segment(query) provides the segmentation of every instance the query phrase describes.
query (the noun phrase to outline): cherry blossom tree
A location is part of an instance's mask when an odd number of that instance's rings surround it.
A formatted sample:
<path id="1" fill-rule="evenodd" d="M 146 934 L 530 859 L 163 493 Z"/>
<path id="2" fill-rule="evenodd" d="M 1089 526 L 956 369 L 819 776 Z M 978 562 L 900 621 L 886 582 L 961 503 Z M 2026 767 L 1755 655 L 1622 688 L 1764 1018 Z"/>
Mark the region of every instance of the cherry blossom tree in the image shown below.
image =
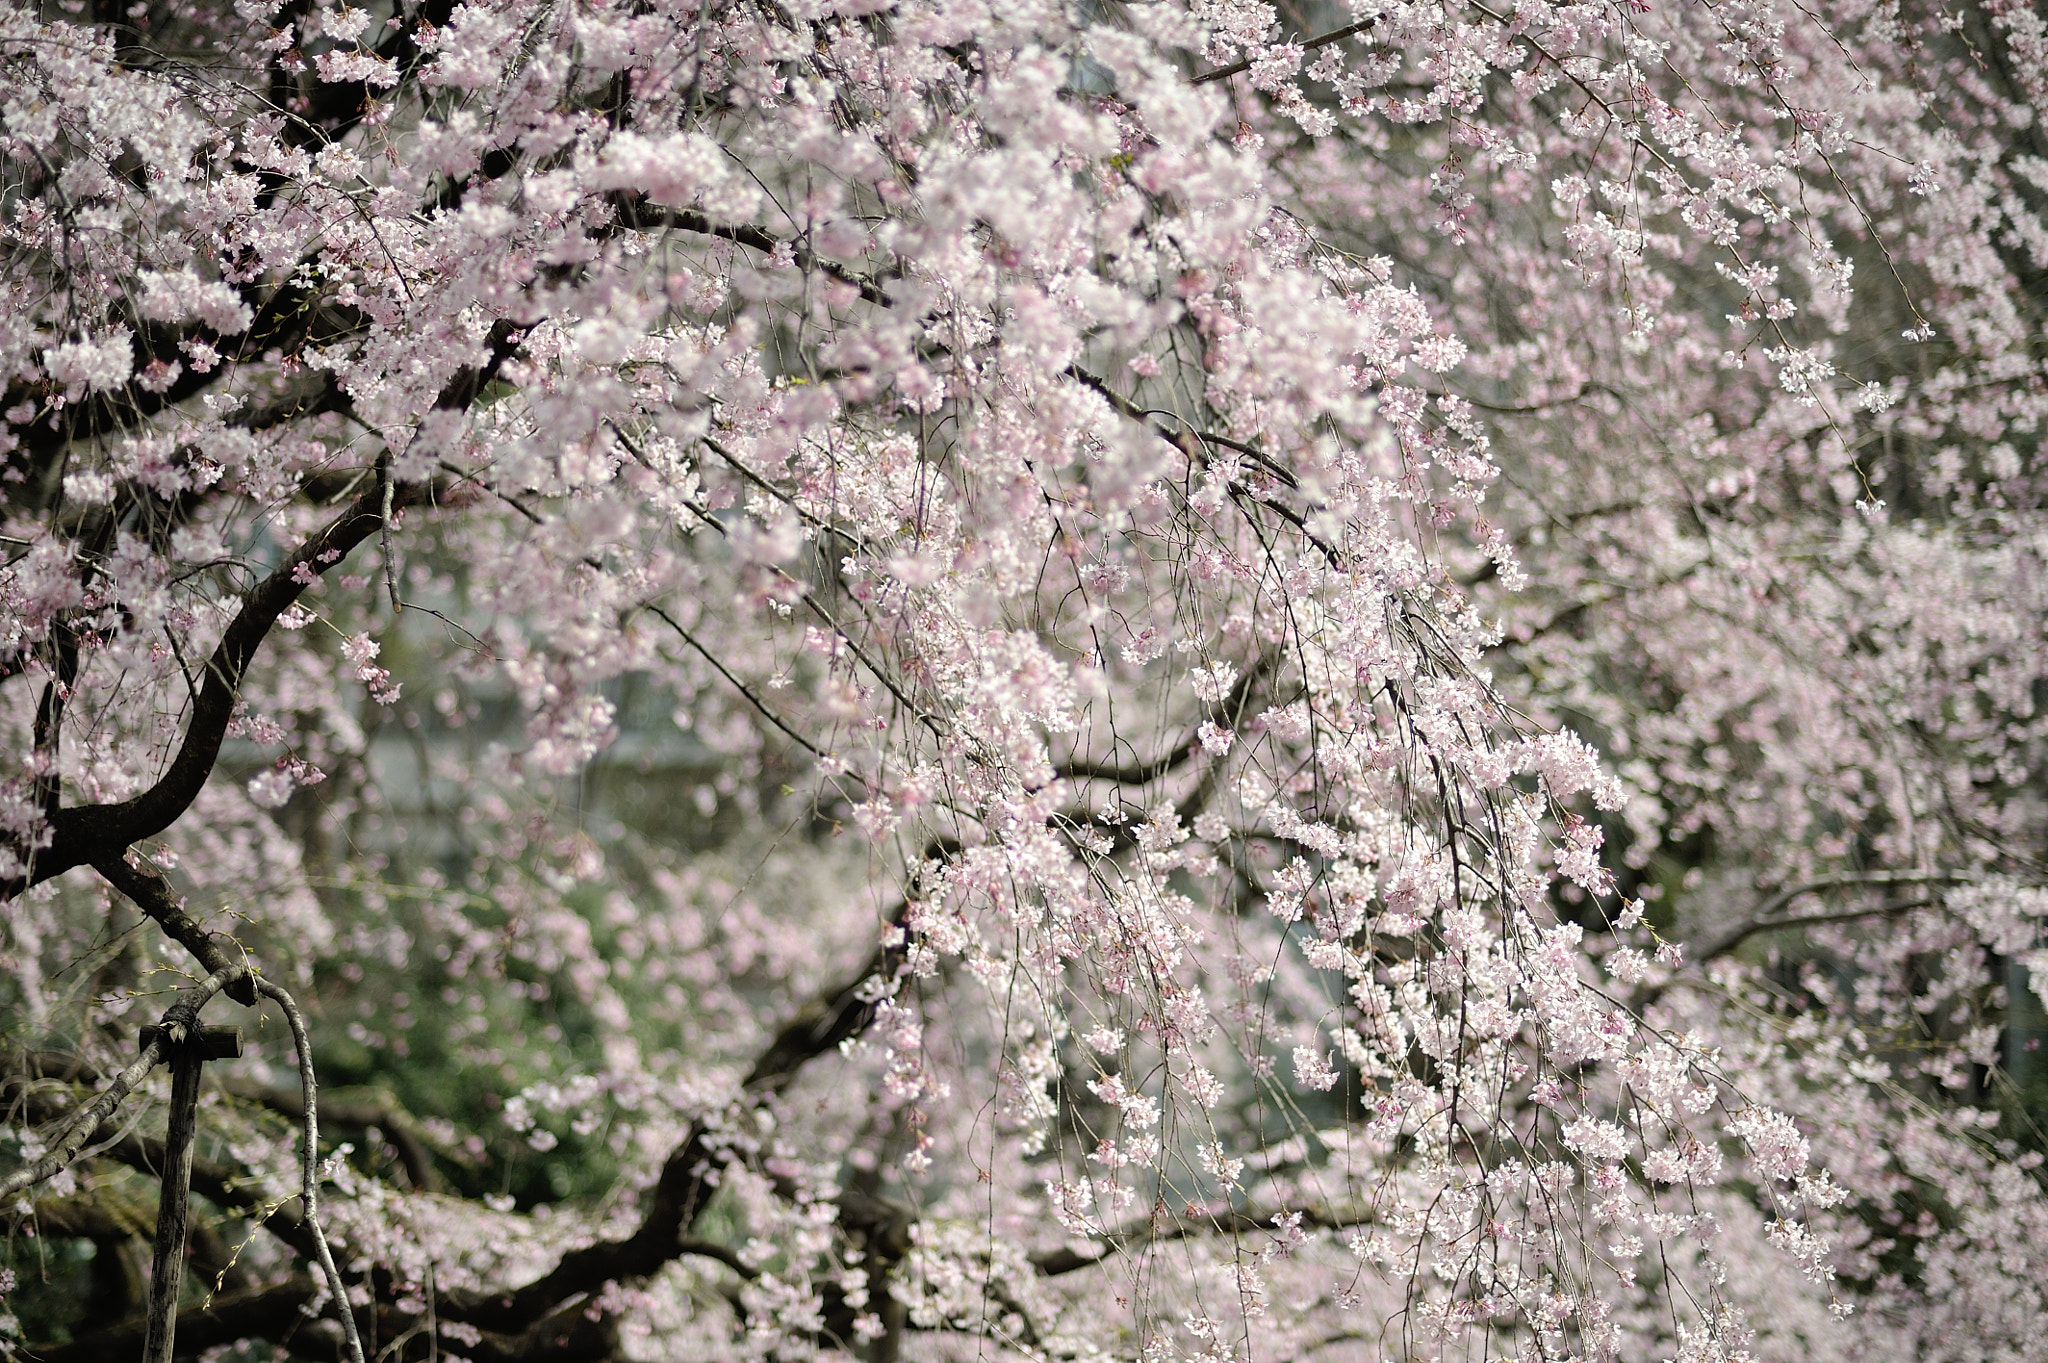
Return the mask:
<path id="1" fill-rule="evenodd" d="M 249 1053 L 207 1067 L 177 1350 L 219 1358 L 1014 1358 L 2020 1359 L 2048 1350 L 2038 1041 L 2048 818 L 2041 777 L 2048 593 L 2040 423 L 2048 408 L 2048 20 L 2012 1 L 1411 4 L 546 1 L 58 3 L 0 13 L 5 526 L 0 526 L 0 865 L 9 1025 L 11 1348 L 50 1361 L 135 1353 L 169 1088 L 136 1024 L 240 1021 Z"/>

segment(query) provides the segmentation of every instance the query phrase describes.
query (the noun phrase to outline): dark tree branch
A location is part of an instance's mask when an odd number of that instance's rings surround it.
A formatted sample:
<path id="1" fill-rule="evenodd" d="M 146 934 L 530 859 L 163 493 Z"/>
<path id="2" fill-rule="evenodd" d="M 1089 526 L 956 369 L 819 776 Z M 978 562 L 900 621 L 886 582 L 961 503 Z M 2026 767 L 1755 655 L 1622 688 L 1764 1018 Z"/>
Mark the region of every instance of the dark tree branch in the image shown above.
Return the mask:
<path id="1" fill-rule="evenodd" d="M 291 1032 L 302 1086 L 304 1112 L 302 1133 L 300 1201 L 305 1229 L 314 1249 L 313 1257 L 330 1289 L 333 1307 L 340 1318 L 350 1363 L 365 1363 L 365 1355 L 349 1305 L 347 1291 L 322 1230 L 318 1215 L 318 1189 L 321 1180 L 317 1115 L 317 1083 L 308 1028 L 301 1010 L 290 993 L 271 981 L 257 977 L 258 992 L 278 1005 L 285 1015 Z"/>
<path id="2" fill-rule="evenodd" d="M 1949 872 L 1868 872 L 1864 873 L 1843 873 L 1807 881 L 1782 890 L 1760 904 L 1750 917 L 1757 920 L 1767 920 L 1796 900 L 1807 895 L 1833 889 L 1879 886 L 1974 883 L 1981 878 L 1973 874 Z"/>
<path id="3" fill-rule="evenodd" d="M 1120 765 L 1109 762 L 1077 759 L 1058 765 L 1055 769 L 1056 776 L 1062 779 L 1097 780 L 1119 785 L 1146 785 L 1165 776 L 1188 760 L 1200 746 L 1197 739 L 1190 737 L 1165 754 L 1149 762 Z"/>
<path id="4" fill-rule="evenodd" d="M 571 1298 L 593 1292 L 609 1281 L 648 1276 L 682 1253 L 703 1253 L 684 1237 L 702 1210 L 720 1161 L 709 1131 L 700 1123 L 667 1159 L 637 1231 L 626 1239 L 600 1242 L 569 1253 L 547 1275 L 508 1293 L 444 1297 L 442 1315 L 502 1333 L 523 1330 Z M 873 1018 L 875 998 L 867 982 L 892 979 L 901 962 L 901 948 L 884 947 L 841 985 L 813 999 L 785 1024 L 751 1067 L 743 1089 L 757 1099 L 783 1093 L 811 1060 L 836 1049 L 842 1041 L 860 1034 Z"/>
<path id="5" fill-rule="evenodd" d="M 1318 49 L 1366 31 L 1373 27 L 1377 20 L 1369 19 L 1298 43 L 1305 51 Z M 1250 70 L 1253 64 L 1251 60 L 1245 59 L 1192 77 L 1191 83 L 1198 85 L 1226 79 Z"/>
<path id="6" fill-rule="evenodd" d="M 1160 437 L 1184 453 L 1189 453 L 1182 442 L 1188 434 L 1205 443 L 1222 447 L 1244 455 L 1286 487 L 1296 490 L 1300 483 L 1294 474 L 1255 446 L 1186 424 L 1166 425 L 1153 419 L 1158 416 L 1171 414 L 1146 409 L 1116 391 L 1102 378 L 1076 366 L 1069 366 L 1066 374 L 1104 398 L 1120 414 L 1133 421 L 1150 426 Z"/>
<path id="7" fill-rule="evenodd" d="M 1928 905 L 1928 900 L 1852 912 L 1793 919 L 1780 919 L 1775 916 L 1792 903 L 1808 895 L 1839 889 L 1916 885 L 1949 885 L 1975 883 L 1980 877 L 1966 873 L 1944 872 L 1868 872 L 1840 874 L 1819 878 L 1788 887 L 1762 902 L 1746 922 L 1701 948 L 1695 959 L 1701 963 L 1725 955 L 1756 934 L 1785 928 L 1894 913 Z"/>
<path id="8" fill-rule="evenodd" d="M 244 674 L 279 617 L 305 592 L 309 579 L 321 575 L 382 527 L 387 508 L 400 509 L 420 500 L 424 485 L 404 484 L 387 497 L 376 487 L 361 493 L 328 527 L 288 555 L 244 600 L 206 667 L 204 686 L 193 705 L 184 740 L 166 772 L 148 789 L 126 801 L 62 809 L 50 821 L 50 844 L 33 855 L 28 874 L 0 882 L 0 899 L 10 898 L 73 867 L 116 855 L 132 843 L 162 833 L 192 804 L 214 769 Z M 462 409 L 471 404 L 516 350 L 528 328 L 500 320 L 488 336 L 489 358 L 483 366 L 462 370 L 436 398 L 437 409 Z"/>
<path id="9" fill-rule="evenodd" d="M 1152 1244 L 1181 1240 L 1204 1234 L 1239 1235 L 1257 1232 L 1276 1233 L 1275 1214 L 1228 1209 L 1214 1214 L 1166 1217 L 1162 1215 L 1136 1227 L 1102 1236 L 1098 1253 L 1086 1254 L 1067 1248 L 1030 1254 L 1029 1261 L 1042 1277 L 1063 1276 L 1103 1262 L 1115 1256 Z M 1302 1208 L 1302 1227 L 1335 1230 L 1357 1225 L 1370 1218 L 1366 1211 L 1348 1215 L 1325 1208 Z"/>
<path id="10" fill-rule="evenodd" d="M 174 940 L 186 948 L 208 974 L 226 972 L 239 963 L 228 955 L 234 940 L 224 935 L 208 932 L 186 911 L 183 901 L 174 892 L 165 875 L 143 861 L 131 862 L 120 852 L 95 860 L 94 868 Z M 230 997 L 247 1006 L 255 1006 L 257 997 L 253 981 L 245 974 L 224 988 Z"/>
<path id="11" fill-rule="evenodd" d="M 313 1278 L 298 1276 L 281 1285 L 221 1295 L 205 1305 L 181 1310 L 176 1319 L 176 1338 L 187 1353 L 197 1353 L 248 1337 L 290 1341 L 296 1329 L 307 1323 L 303 1311 L 317 1291 Z M 38 1363 L 102 1363 L 139 1356 L 144 1339 L 145 1320 L 136 1318 L 63 1344 L 31 1346 L 26 1354 Z"/>
<path id="12" fill-rule="evenodd" d="M 1178 746 L 1148 763 L 1121 765 L 1108 761 L 1091 761 L 1078 758 L 1055 766 L 1058 778 L 1099 780 L 1121 785 L 1144 785 L 1163 777 L 1190 759 L 1200 748 L 1198 733 L 1193 731 Z M 1275 671 L 1278 655 L 1267 653 L 1258 658 L 1234 683 L 1231 691 L 1215 705 L 1214 712 L 1228 718 L 1233 725 L 1240 719 L 1254 687 Z"/>
<path id="13" fill-rule="evenodd" d="M 618 190 L 607 197 L 623 225 L 637 229 L 668 227 L 728 240 L 767 255 L 788 244 L 795 267 L 806 272 L 816 271 L 857 289 L 861 298 L 880 307 L 894 307 L 894 300 L 874 280 L 854 273 L 843 266 L 819 256 L 799 241 L 786 241 L 763 229 L 752 225 L 732 225 L 716 223 L 700 212 L 660 207 L 635 194 Z"/>
<path id="14" fill-rule="evenodd" d="M 1693 959 L 1699 965 L 1727 955 L 1752 937 L 1766 933 L 1897 915 L 1941 905 L 1939 900 L 1924 898 L 1867 908 L 1789 918 L 1776 917 L 1782 909 L 1802 897 L 1831 890 L 1864 887 L 1971 884 L 1982 880 L 1980 875 L 1958 872 L 1872 872 L 1839 874 L 1808 881 L 1784 889 L 1764 901 L 1748 920 L 1701 947 Z M 1698 976 L 1677 975 L 1639 990 L 1635 1005 L 1639 1011 L 1655 1003 L 1671 986 L 1700 983 Z"/>
<path id="15" fill-rule="evenodd" d="M 1853 921 L 1869 918 L 1895 916 L 1915 910 L 1937 906 L 1938 900 L 1917 899 L 1906 902 L 1832 913 L 1764 921 L 1753 921 L 1723 937 L 1705 949 L 1699 958 L 1702 962 L 1725 955 L 1750 937 L 1770 932 Z"/>
<path id="16" fill-rule="evenodd" d="M 181 342 L 200 341 L 215 345 L 221 352 L 259 355 L 273 348 L 291 354 L 309 342 L 326 342 L 367 325 L 367 318 L 336 315 L 321 307 L 315 291 L 287 281 L 264 297 L 253 284 L 241 289 L 242 299 L 253 311 L 252 323 L 234 344 L 205 327 L 173 328 L 131 317 L 137 376 L 117 391 L 95 394 L 66 409 L 65 418 L 54 430 L 44 421 L 16 429 L 24 452 L 40 467 L 74 442 L 129 429 L 196 396 L 222 381 L 234 369 L 231 364 L 218 364 L 203 373 L 187 365 L 167 387 L 154 392 L 143 386 L 140 372 L 153 362 L 180 363 Z M 18 383 L 7 390 L 9 404 L 26 399 L 32 390 Z"/>
<path id="17" fill-rule="evenodd" d="M 214 767 L 237 700 L 240 682 L 275 622 L 307 589 L 295 574 L 318 576 L 375 532 L 381 523 L 381 500 L 374 490 L 359 496 L 333 523 L 290 555 L 246 597 L 211 658 L 182 743 L 168 770 L 150 788 L 123 802 L 65 808 L 50 820 L 50 845 L 35 854 L 29 873 L 0 883 L 0 898 L 8 898 L 74 867 L 117 855 L 132 843 L 162 833 L 195 801 Z"/>

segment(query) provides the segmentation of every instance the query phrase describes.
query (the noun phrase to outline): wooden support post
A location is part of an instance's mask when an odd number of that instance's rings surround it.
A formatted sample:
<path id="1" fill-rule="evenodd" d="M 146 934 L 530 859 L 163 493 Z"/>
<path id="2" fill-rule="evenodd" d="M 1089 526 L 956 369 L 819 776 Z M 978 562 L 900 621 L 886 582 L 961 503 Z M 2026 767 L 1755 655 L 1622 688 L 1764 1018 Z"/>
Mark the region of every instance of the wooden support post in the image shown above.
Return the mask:
<path id="1" fill-rule="evenodd" d="M 143 1048 L 156 1041 L 169 1057 L 173 1078 L 146 1325 L 144 1363 L 172 1363 L 177 1307 L 184 1271 L 189 1225 L 189 1191 L 202 1064 L 207 1060 L 238 1057 L 242 1054 L 242 1036 L 238 1026 L 212 1026 L 193 1029 L 180 1037 L 175 1034 L 185 1029 L 152 1026 L 142 1029 L 140 1040 Z"/>

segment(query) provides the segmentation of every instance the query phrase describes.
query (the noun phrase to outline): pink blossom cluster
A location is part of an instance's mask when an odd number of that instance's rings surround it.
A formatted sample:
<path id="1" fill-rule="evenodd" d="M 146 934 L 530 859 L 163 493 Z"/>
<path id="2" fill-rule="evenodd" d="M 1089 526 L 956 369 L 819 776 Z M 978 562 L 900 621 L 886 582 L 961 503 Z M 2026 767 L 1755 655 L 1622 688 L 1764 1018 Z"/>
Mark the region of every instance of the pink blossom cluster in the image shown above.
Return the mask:
<path id="1" fill-rule="evenodd" d="M 366 1320 L 446 1356 L 1254 1359 L 1353 1350 L 1545 1360 L 2027 1357 L 2041 1349 L 2048 1214 L 2015 1074 L 2043 949 L 2043 357 L 2048 37 L 2024 6 L 1905 1 L 1040 5 L 244 1 L 135 8 L 122 23 L 1 11 L 0 536 L 0 852 L 5 968 L 25 1046 L 62 1033 L 103 1066 L 172 958 L 106 954 L 116 888 L 191 951 L 224 939 L 303 991 L 351 1069 L 448 1063 L 492 1094 L 491 1114 L 381 1115 L 330 1162 L 334 1234 Z M 569 1150 L 613 1173 L 601 1196 L 454 1197 L 435 1169 L 569 1167 Z M 271 1202 L 296 1187 L 291 1141 L 224 1102 L 222 1147 Z M 237 1269 L 255 1294 L 292 1289 L 296 1249 L 282 1233 Z M 183 905 L 137 897 L 143 867 L 176 872 Z"/>

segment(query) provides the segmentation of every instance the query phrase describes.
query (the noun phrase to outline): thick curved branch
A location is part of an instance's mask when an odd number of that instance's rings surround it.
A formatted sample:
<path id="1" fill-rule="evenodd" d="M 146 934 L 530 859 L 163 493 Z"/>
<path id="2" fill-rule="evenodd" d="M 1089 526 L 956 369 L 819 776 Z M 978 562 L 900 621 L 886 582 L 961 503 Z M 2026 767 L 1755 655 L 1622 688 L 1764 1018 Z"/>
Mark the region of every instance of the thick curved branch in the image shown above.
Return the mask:
<path id="1" fill-rule="evenodd" d="M 637 1231 L 627 1239 L 601 1242 L 568 1253 L 547 1275 L 507 1294 L 445 1298 L 441 1314 L 485 1329 L 506 1333 L 524 1330 L 570 1298 L 594 1291 L 607 1282 L 650 1275 L 682 1253 L 706 1254 L 705 1247 L 684 1237 L 703 1207 L 718 1162 L 710 1131 L 700 1123 L 667 1159 Z M 784 1092 L 808 1063 L 862 1032 L 873 1018 L 876 996 L 869 981 L 893 978 L 901 960 L 901 948 L 884 947 L 841 985 L 813 999 L 786 1023 L 756 1059 L 743 1084 L 746 1093 L 763 1098 Z"/>
<path id="2" fill-rule="evenodd" d="M 1191 736 L 1165 754 L 1147 763 L 1134 763 L 1126 765 L 1077 759 L 1054 767 L 1056 776 L 1062 779 L 1098 780 L 1119 785 L 1145 785 L 1162 778 L 1187 761 L 1199 748 L 1199 741 Z"/>
<path id="3" fill-rule="evenodd" d="M 193 919 L 162 873 L 142 862 L 131 863 L 124 854 L 95 859 L 94 868 L 174 940 L 184 947 L 209 974 L 230 972 L 238 963 L 228 956 L 234 941 L 224 935 L 210 932 Z M 225 987 L 229 996 L 245 1006 L 254 1006 L 257 996 L 252 980 L 244 973 Z"/>
<path id="4" fill-rule="evenodd" d="M 829 994 L 818 996 L 805 1005 L 780 1029 L 768 1048 L 758 1056 L 744 1084 L 747 1092 L 773 1095 L 784 1092 L 810 1061 L 838 1048 L 842 1042 L 860 1035 L 873 1019 L 876 999 L 868 987 L 870 981 L 892 979 L 901 961 L 901 948 L 880 948 L 868 963 Z M 895 915 L 900 925 L 902 911 Z"/>
<path id="5" fill-rule="evenodd" d="M 116 855 L 131 844 L 166 830 L 194 801 L 215 767 L 244 675 L 278 618 L 297 601 L 312 582 L 384 526 L 386 513 L 418 502 L 424 486 L 408 483 L 389 492 L 374 487 L 358 495 L 328 527 L 292 552 L 246 597 L 209 661 L 203 686 L 192 708 L 185 738 L 168 769 L 150 788 L 125 801 L 60 810 L 50 821 L 50 844 L 34 854 L 27 874 L 0 882 L 0 899 L 12 897 L 71 868 Z M 494 325 L 488 337 L 489 359 L 484 365 L 461 371 L 436 398 L 437 409 L 461 409 L 471 404 L 515 350 L 528 328 L 502 320 Z"/>
<path id="6" fill-rule="evenodd" d="M 195 800 L 215 766 L 237 700 L 241 680 L 276 621 L 305 591 L 309 581 L 342 559 L 382 525 L 381 498 L 374 489 L 359 496 L 329 527 L 292 553 L 246 597 L 211 658 L 181 746 L 166 772 L 150 787 L 127 801 L 62 809 L 51 820 L 50 844 L 35 855 L 29 873 L 0 884 L 1 899 L 83 864 L 116 857 L 132 843 L 165 831 Z"/>
<path id="7" fill-rule="evenodd" d="M 65 409 L 63 418 L 54 429 L 45 420 L 13 428 L 24 452 L 34 464 L 47 463 L 71 444 L 134 428 L 218 385 L 235 367 L 225 363 L 204 370 L 184 365 L 170 385 L 154 391 L 145 385 L 141 374 L 152 363 L 181 364 L 184 344 L 198 340 L 215 346 L 225 355 L 254 356 L 273 350 L 292 355 L 308 344 L 325 344 L 368 327 L 368 317 L 320 301 L 316 289 L 289 280 L 264 294 L 256 283 L 241 287 L 241 299 L 253 312 L 249 327 L 232 340 L 203 325 L 173 327 L 130 315 L 124 319 L 132 328 L 135 377 L 113 392 L 95 393 Z M 9 407 L 28 398 L 33 391 L 24 383 L 9 386 L 5 399 Z"/>

